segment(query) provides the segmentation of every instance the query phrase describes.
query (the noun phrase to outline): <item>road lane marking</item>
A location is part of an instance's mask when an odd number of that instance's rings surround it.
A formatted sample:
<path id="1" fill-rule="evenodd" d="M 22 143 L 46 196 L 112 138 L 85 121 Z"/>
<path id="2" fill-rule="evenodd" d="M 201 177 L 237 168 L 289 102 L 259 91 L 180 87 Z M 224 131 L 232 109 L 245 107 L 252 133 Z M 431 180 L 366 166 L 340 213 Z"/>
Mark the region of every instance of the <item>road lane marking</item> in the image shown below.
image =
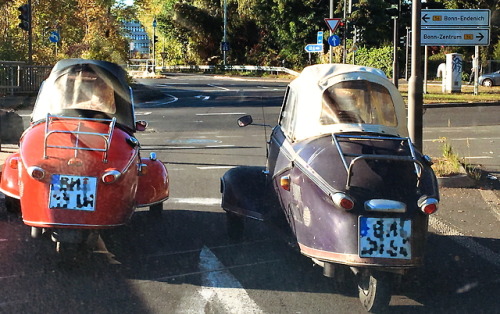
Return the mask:
<path id="1" fill-rule="evenodd" d="M 171 198 L 170 197 L 169 202 L 186 204 L 197 205 L 220 205 L 221 203 L 221 198 Z"/>
<path id="2" fill-rule="evenodd" d="M 235 166 L 199 166 L 201 167 L 196 167 L 197 169 L 204 170 L 222 169 L 231 169 L 237 167 Z"/>
<path id="3" fill-rule="evenodd" d="M 241 284 L 226 268 L 218 259 L 208 247 L 204 246 L 200 253 L 200 258 L 199 269 L 204 272 L 201 277 L 202 285 L 200 293 L 208 303 L 215 299 L 220 302 L 226 313 L 264 313 L 251 297 L 249 296 Z"/>
<path id="4" fill-rule="evenodd" d="M 486 247 L 478 243 L 459 231 L 450 226 L 438 219 L 430 215 L 429 220 L 430 226 L 434 228 L 438 234 L 450 236 L 450 239 L 467 249 L 476 255 L 496 266 L 500 266 L 500 254 L 498 254 Z"/>
<path id="5" fill-rule="evenodd" d="M 218 113 L 199 113 L 195 115 L 200 116 L 210 116 L 227 115 L 244 115 L 247 113 L 241 112 L 230 112 L 228 113 L 222 112 Z"/>
<path id="6" fill-rule="evenodd" d="M 224 87 L 218 86 L 211 84 L 207 84 L 207 85 L 212 87 L 222 89 L 220 90 L 230 91 L 230 89 Z"/>

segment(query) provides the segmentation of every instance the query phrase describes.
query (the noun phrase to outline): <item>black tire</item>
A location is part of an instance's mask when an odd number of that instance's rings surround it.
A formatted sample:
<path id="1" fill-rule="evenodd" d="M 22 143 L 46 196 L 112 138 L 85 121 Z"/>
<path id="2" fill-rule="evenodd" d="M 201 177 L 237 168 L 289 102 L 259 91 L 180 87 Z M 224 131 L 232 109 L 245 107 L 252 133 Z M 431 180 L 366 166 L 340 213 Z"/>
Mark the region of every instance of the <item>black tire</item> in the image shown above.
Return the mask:
<path id="1" fill-rule="evenodd" d="M 161 202 L 159 203 L 154 204 L 149 207 L 149 211 L 152 215 L 157 216 L 161 216 L 163 209 L 163 203 Z"/>
<path id="2" fill-rule="evenodd" d="M 9 196 L 5 196 L 5 204 L 7 212 L 15 214 L 20 214 L 21 212 L 20 200 Z"/>
<path id="3" fill-rule="evenodd" d="M 244 226 L 244 218 L 234 214 L 227 212 L 226 215 L 226 223 L 227 233 L 230 239 L 233 240 L 238 241 L 242 239 L 243 238 Z"/>
<path id="4" fill-rule="evenodd" d="M 392 278 L 390 273 L 379 272 L 361 271 L 358 275 L 358 288 L 360 301 L 365 310 L 372 313 L 380 313 L 387 310 L 391 297 L 392 291 Z"/>
<path id="5" fill-rule="evenodd" d="M 56 250 L 59 255 L 61 259 L 61 262 L 66 263 L 75 263 L 78 261 L 82 254 L 82 247 L 81 243 L 56 242 Z"/>
<path id="6" fill-rule="evenodd" d="M 492 87 L 493 85 L 493 81 L 490 79 L 484 79 L 482 83 L 483 86 L 488 87 Z"/>

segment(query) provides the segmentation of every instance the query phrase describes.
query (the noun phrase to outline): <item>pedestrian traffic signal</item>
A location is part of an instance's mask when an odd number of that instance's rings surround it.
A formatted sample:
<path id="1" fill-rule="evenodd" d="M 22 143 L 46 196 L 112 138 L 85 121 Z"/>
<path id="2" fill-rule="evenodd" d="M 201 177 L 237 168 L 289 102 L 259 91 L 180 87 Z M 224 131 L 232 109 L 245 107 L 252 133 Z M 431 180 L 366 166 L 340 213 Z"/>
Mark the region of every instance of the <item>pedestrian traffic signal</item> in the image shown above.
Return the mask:
<path id="1" fill-rule="evenodd" d="M 390 5 L 389 7 L 385 9 L 386 14 L 390 16 L 392 17 L 390 18 L 397 19 L 400 15 L 400 4 L 401 6 L 400 0 L 386 0 Z"/>
<path id="2" fill-rule="evenodd" d="M 30 24 L 30 18 L 31 12 L 30 5 L 28 4 L 24 4 L 18 8 L 21 14 L 19 16 L 20 22 L 18 25 L 22 30 L 29 31 L 31 25 Z"/>

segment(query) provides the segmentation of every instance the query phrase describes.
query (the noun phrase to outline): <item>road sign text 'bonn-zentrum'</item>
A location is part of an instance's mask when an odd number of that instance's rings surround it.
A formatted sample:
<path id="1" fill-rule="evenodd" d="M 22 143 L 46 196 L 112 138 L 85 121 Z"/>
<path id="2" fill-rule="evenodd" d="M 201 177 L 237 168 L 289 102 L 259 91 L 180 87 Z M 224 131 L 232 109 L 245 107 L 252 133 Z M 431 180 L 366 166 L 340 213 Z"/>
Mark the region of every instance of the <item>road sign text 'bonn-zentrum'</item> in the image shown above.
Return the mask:
<path id="1" fill-rule="evenodd" d="M 468 10 L 462 9 L 426 9 L 421 11 L 421 46 L 487 46 L 490 42 L 490 18 L 491 12 L 487 9 L 472 9 Z"/>

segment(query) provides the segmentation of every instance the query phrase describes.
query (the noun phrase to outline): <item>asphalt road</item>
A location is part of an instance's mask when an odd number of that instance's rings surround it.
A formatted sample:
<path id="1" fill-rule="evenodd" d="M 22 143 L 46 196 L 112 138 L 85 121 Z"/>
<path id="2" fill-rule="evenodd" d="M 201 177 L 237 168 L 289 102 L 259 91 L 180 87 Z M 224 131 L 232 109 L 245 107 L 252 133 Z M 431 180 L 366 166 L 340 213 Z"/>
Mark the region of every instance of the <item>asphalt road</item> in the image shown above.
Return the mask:
<path id="1" fill-rule="evenodd" d="M 219 178 L 228 169 L 237 165 L 264 165 L 269 128 L 256 126 L 240 128 L 236 125 L 236 117 L 251 113 L 257 123 L 275 124 L 287 82 L 223 79 L 192 75 L 173 75 L 163 79 L 142 82 L 153 85 L 165 94 L 165 100 L 140 104 L 136 111 L 138 118 L 148 120 L 150 124 L 148 130 L 137 135 L 145 152 L 155 151 L 168 168 L 171 181 L 171 198 L 164 203 L 164 212 L 159 220 L 145 211 L 138 211 L 128 226 L 103 232 L 102 236 L 110 254 L 94 254 L 91 259 L 70 267 L 58 263 L 53 244 L 48 239 L 32 240 L 27 229 L 18 218 L 1 211 L 0 216 L 0 287 L 0 312 L 51 313 L 288 313 L 363 313 L 354 286 L 346 292 L 337 290 L 330 279 L 322 276 L 322 270 L 296 251 L 285 234 L 272 226 L 248 220 L 242 243 L 229 241 L 225 231 L 225 218 L 220 206 Z M 397 289 L 391 301 L 390 313 L 498 313 L 500 285 L 499 217 L 479 189 L 442 189 L 441 211 L 431 220 L 425 267 L 406 278 Z M 492 151 L 491 158 L 480 159 L 495 166 L 499 161 L 498 145 L 491 145 L 491 141 L 498 141 L 498 122 L 491 117 L 498 112 L 464 108 L 443 110 L 430 109 L 425 113 L 424 152 L 440 148 L 432 139 L 446 136 L 458 146 L 465 135 L 478 146 L 476 155 L 488 150 Z M 451 121 L 450 126 L 444 117 L 448 115 Z"/>

